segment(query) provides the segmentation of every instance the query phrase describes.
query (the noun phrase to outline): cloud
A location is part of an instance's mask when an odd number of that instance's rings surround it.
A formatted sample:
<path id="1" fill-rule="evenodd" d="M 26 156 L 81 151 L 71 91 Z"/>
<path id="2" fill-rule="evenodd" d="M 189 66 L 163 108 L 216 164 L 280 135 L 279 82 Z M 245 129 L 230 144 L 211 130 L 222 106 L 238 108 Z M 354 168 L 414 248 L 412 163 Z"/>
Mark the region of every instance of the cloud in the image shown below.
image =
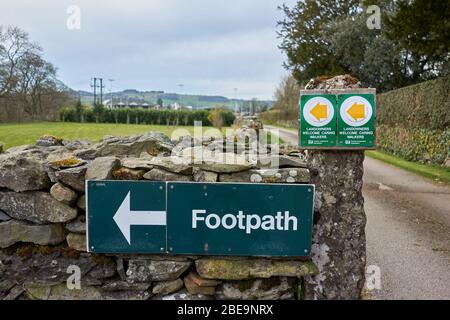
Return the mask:
<path id="1" fill-rule="evenodd" d="M 282 16 L 277 7 L 282 1 L 270 0 L 221 1 L 217 0 L 129 0 L 125 1 L 51 0 L 2 0 L 0 7 L 0 24 L 16 24 L 29 32 L 32 39 L 38 41 L 43 47 L 47 58 L 59 68 L 59 77 L 72 88 L 88 90 L 90 78 L 94 76 L 117 79 L 114 84 L 116 89 L 135 88 L 143 90 L 154 90 L 177 91 L 179 82 L 185 84 L 184 91 L 188 93 L 234 95 L 233 88 L 238 87 L 238 96 L 248 98 L 256 96 L 261 99 L 271 98 L 276 84 L 286 71 L 282 68 L 283 56 L 277 47 L 279 41 L 276 37 L 276 21 Z M 74 4 L 81 8 L 81 30 L 70 30 L 66 29 L 67 7 Z"/>

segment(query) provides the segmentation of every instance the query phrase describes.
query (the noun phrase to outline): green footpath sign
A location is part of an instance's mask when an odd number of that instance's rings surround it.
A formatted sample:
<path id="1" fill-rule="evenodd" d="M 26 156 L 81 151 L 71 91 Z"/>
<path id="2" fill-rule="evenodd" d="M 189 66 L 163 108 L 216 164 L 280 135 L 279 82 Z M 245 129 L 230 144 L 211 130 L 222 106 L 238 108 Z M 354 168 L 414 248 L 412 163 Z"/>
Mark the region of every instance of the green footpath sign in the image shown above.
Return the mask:
<path id="1" fill-rule="evenodd" d="M 300 111 L 301 115 L 300 134 L 300 145 L 305 146 L 328 147 L 334 147 L 336 143 L 336 98 L 334 95 L 326 94 L 320 95 L 301 95 L 301 107 Z"/>
<path id="2" fill-rule="evenodd" d="M 375 89 L 332 89 L 330 90 L 301 90 L 300 95 L 300 115 L 299 144 L 300 148 L 319 149 L 374 149 L 376 144 L 375 123 L 375 96 L 376 92 Z"/>
<path id="3" fill-rule="evenodd" d="M 342 94 L 338 96 L 338 106 L 339 110 L 338 119 L 338 136 L 337 147 L 360 147 L 373 148 L 375 145 L 375 99 L 373 94 Z"/>
<path id="4" fill-rule="evenodd" d="M 87 248 L 89 252 L 108 253 L 160 253 L 166 251 L 166 186 L 165 182 L 111 181 L 87 181 L 87 207 Z"/>
<path id="5" fill-rule="evenodd" d="M 314 185 L 278 184 L 205 183 L 110 181 L 87 181 L 87 251 L 101 253 L 154 253 L 212 255 L 278 256 L 309 256 L 311 248 Z"/>

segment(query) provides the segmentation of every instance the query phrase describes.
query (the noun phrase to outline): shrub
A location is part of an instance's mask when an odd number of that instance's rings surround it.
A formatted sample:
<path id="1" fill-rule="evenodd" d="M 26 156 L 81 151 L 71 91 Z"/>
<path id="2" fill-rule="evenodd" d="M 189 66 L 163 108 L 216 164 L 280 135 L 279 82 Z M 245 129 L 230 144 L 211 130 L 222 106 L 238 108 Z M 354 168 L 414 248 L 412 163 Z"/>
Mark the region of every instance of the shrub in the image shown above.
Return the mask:
<path id="1" fill-rule="evenodd" d="M 205 127 L 213 125 L 209 119 L 209 111 L 205 110 L 162 110 L 135 108 L 111 109 L 103 109 L 97 113 L 91 108 L 87 108 L 83 110 L 84 122 L 92 123 L 97 121 L 101 123 L 134 124 L 163 125 L 186 125 L 193 126 L 195 121 L 201 121 Z M 60 110 L 60 120 L 67 122 L 77 122 L 79 118 L 79 112 L 73 107 L 67 107 Z M 221 109 L 221 113 L 224 126 L 229 126 L 233 124 L 235 117 L 232 111 Z"/>
<path id="2" fill-rule="evenodd" d="M 383 125 L 377 127 L 377 144 L 380 149 L 384 151 L 403 158 L 410 161 L 418 161 L 424 163 L 430 163 L 442 165 L 450 154 L 450 129 L 444 130 L 437 130 L 421 128 L 412 128 L 394 127 Z"/>

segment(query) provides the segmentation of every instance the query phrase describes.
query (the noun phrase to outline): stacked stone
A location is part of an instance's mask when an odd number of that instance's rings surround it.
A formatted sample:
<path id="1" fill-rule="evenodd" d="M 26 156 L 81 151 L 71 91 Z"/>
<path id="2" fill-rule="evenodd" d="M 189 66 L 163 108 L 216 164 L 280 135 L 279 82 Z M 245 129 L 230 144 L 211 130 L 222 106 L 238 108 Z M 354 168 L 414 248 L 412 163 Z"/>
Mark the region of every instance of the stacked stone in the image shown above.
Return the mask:
<path id="1" fill-rule="evenodd" d="M 159 255 L 101 255 L 86 253 L 85 181 L 89 179 L 220 182 L 308 183 L 310 179 L 308 170 L 300 152 L 291 148 L 265 147 L 278 152 L 259 159 L 253 158 L 250 149 L 251 142 L 239 144 L 240 138 L 232 137 L 224 141 L 210 138 L 198 141 L 186 136 L 174 142 L 161 133 L 150 132 L 146 134 L 124 138 L 108 136 L 96 145 L 86 141 L 66 141 L 50 136 L 42 137 L 36 144 L 12 148 L 0 155 L 0 299 L 292 299 L 302 297 L 302 277 L 318 274 L 317 268 L 310 261 L 235 257 L 179 257 Z M 73 290 L 66 284 L 72 273 L 70 266 L 79 266 L 82 288 Z M 272 168 L 272 157 L 279 156 L 276 168 Z M 226 148 L 232 143 L 232 151 Z"/>

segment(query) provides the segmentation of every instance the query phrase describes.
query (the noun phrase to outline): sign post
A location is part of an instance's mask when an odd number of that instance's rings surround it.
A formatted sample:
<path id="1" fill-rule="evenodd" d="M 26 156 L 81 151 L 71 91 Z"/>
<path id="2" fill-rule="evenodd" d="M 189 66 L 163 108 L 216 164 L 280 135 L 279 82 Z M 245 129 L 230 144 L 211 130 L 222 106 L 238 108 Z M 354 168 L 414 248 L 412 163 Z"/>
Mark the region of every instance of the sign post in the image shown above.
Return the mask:
<path id="1" fill-rule="evenodd" d="M 309 256 L 311 249 L 314 185 L 284 184 L 207 183 L 157 182 L 119 181 L 87 181 L 87 247 L 89 252 L 104 253 L 154 253 L 206 255 L 263 256 Z"/>
<path id="2" fill-rule="evenodd" d="M 375 118 L 376 112 L 375 99 L 376 89 L 325 89 L 323 90 L 301 90 L 300 94 L 299 147 L 307 149 L 342 149 L 346 150 L 357 149 L 374 149 L 376 145 Z"/>

